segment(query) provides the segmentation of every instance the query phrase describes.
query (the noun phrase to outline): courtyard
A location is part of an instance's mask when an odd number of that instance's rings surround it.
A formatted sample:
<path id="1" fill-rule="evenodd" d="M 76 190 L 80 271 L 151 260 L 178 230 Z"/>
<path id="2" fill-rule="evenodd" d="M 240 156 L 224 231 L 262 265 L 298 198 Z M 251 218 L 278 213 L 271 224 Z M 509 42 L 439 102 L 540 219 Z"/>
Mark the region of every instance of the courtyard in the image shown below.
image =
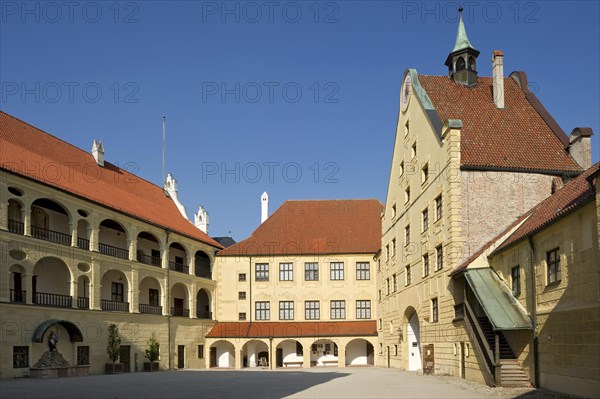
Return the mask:
<path id="1" fill-rule="evenodd" d="M 427 398 L 521 398 L 525 399 L 544 398 L 564 398 L 565 396 L 546 391 L 523 388 L 493 388 L 444 376 L 430 376 L 384 368 L 324 368 L 308 370 L 244 370 L 168 371 L 153 373 L 132 373 L 116 375 L 96 375 L 84 377 L 46 380 L 34 379 L 15 379 L 0 381 L 0 397 L 5 398 L 98 398 L 175 398 L 190 397 L 213 398 Z"/>

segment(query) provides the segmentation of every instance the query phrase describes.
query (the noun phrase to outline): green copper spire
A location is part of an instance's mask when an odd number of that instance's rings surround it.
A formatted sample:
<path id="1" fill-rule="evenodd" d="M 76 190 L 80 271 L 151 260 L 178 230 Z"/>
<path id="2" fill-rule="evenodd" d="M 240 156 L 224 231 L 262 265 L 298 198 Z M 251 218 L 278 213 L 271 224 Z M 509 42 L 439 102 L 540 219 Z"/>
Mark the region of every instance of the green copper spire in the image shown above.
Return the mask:
<path id="1" fill-rule="evenodd" d="M 463 22 L 462 13 L 463 9 L 462 6 L 459 10 L 459 24 L 456 39 L 455 45 L 451 53 L 457 52 L 456 51 L 468 48 L 474 48 L 470 42 L 467 35 L 465 27 Z"/>

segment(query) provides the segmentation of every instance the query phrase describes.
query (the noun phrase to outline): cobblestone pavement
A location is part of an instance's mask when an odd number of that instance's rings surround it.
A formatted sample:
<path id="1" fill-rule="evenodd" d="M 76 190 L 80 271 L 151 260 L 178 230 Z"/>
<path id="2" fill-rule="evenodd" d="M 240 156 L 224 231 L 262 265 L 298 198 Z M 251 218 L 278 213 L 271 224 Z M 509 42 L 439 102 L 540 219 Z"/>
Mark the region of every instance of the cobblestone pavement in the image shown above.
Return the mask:
<path id="1" fill-rule="evenodd" d="M 491 388 L 451 377 L 437 376 L 425 376 L 414 373 L 382 368 L 320 368 L 307 370 L 248 370 L 168 371 L 152 373 L 133 373 L 117 375 L 104 375 L 46 380 L 26 379 L 2 380 L 0 384 L 0 395 L 1 399 L 16 398 L 58 398 L 62 399 L 77 398 L 253 398 L 261 399 L 280 398 L 480 398 L 558 399 L 566 396 L 546 391 L 520 388 Z"/>

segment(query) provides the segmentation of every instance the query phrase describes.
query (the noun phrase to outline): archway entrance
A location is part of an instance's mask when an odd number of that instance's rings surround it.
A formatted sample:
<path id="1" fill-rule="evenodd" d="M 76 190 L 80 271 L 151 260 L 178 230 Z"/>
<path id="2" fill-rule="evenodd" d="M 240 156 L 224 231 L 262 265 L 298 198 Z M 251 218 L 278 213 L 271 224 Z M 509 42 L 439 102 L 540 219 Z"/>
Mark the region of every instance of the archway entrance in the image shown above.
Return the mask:
<path id="1" fill-rule="evenodd" d="M 408 371 L 416 371 L 422 369 L 422 365 L 420 345 L 420 337 L 419 322 L 417 313 L 413 312 L 409 319 L 407 326 L 407 341 L 408 349 L 407 347 L 408 359 Z"/>

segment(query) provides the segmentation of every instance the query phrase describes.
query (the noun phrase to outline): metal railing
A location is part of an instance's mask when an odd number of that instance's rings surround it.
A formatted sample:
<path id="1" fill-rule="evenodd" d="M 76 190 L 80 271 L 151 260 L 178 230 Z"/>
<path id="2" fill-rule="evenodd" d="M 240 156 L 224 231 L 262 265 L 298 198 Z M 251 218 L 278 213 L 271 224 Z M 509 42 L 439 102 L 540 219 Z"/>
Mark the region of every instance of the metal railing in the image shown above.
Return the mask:
<path id="1" fill-rule="evenodd" d="M 127 302 L 118 301 L 106 300 L 102 299 L 101 302 L 101 306 L 102 310 L 115 311 L 125 312 L 129 312 L 129 303 Z"/>
<path id="2" fill-rule="evenodd" d="M 78 237 L 77 240 L 77 246 L 82 249 L 89 250 L 89 240 L 87 239 Z"/>
<path id="3" fill-rule="evenodd" d="M 495 386 L 498 382 L 496 379 L 496 360 L 494 354 L 489 345 L 486 337 L 479 324 L 477 318 L 467 300 L 465 298 L 464 305 L 464 318 L 467 329 L 475 348 L 478 353 L 479 357 L 483 359 L 484 371 L 484 378 L 489 386 Z"/>
<path id="4" fill-rule="evenodd" d="M 199 319 L 212 319 L 212 312 L 208 311 L 197 310 L 196 313 L 196 317 Z"/>
<path id="5" fill-rule="evenodd" d="M 172 307 L 171 310 L 171 316 L 184 317 L 189 317 L 189 309 L 179 308 Z"/>
<path id="6" fill-rule="evenodd" d="M 155 256 L 147 255 L 142 253 L 138 253 L 137 256 L 137 261 L 142 263 L 159 267 L 161 267 L 161 257 L 159 256 Z"/>
<path id="7" fill-rule="evenodd" d="M 78 297 L 77 300 L 77 307 L 81 309 L 89 309 L 89 298 L 87 297 Z"/>
<path id="8" fill-rule="evenodd" d="M 209 279 L 212 279 L 212 274 L 210 270 L 204 270 L 196 268 L 195 273 L 195 274 L 197 277 L 201 277 Z"/>
<path id="9" fill-rule="evenodd" d="M 26 291 L 24 290 L 20 290 L 10 289 L 10 302 L 21 303 L 26 303 Z"/>
<path id="10" fill-rule="evenodd" d="M 19 234 L 24 234 L 24 223 L 16 220 L 13 220 L 9 219 L 8 222 L 8 230 L 11 232 Z"/>
<path id="11" fill-rule="evenodd" d="M 158 306 L 146 304 L 141 304 L 140 302 L 139 307 L 139 311 L 140 313 L 151 314 L 162 315 L 162 306 Z"/>
<path id="12" fill-rule="evenodd" d="M 101 243 L 99 243 L 99 252 L 103 254 L 123 259 L 129 259 L 129 251 L 126 249 L 121 248 Z"/>
<path id="13" fill-rule="evenodd" d="M 71 235 L 63 233 L 32 225 L 31 228 L 31 235 L 32 237 L 64 245 L 71 246 Z"/>
<path id="14" fill-rule="evenodd" d="M 169 261 L 169 269 L 175 271 L 187 274 L 189 274 L 189 267 L 183 264 L 174 262 L 173 261 Z"/>
<path id="15" fill-rule="evenodd" d="M 72 307 L 72 296 L 57 294 L 41 292 L 36 292 L 33 298 L 33 303 L 37 305 L 47 306 L 52 307 L 61 307 L 68 308 Z"/>

